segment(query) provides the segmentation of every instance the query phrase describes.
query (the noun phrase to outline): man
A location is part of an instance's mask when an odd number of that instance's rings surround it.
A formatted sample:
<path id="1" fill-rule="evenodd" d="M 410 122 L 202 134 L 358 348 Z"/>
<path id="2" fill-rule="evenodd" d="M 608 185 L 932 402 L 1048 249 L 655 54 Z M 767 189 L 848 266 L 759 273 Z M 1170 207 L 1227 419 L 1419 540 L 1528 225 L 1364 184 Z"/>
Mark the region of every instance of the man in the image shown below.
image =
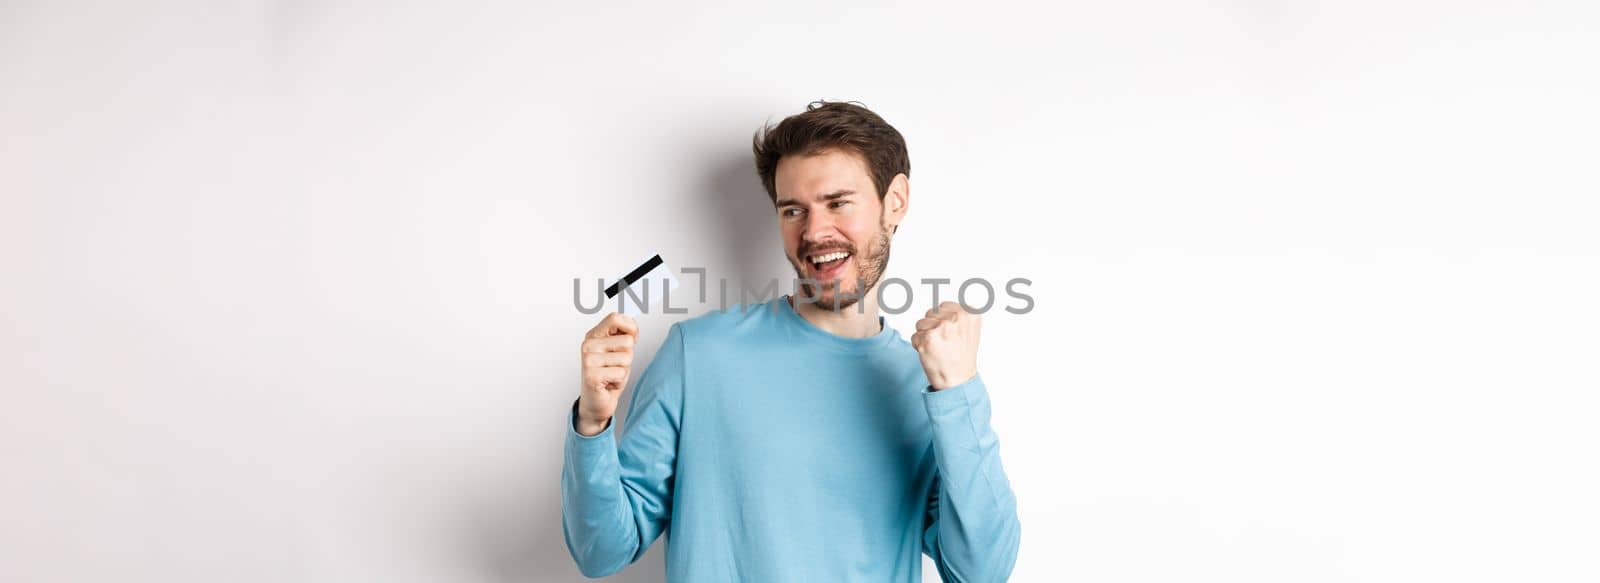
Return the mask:
<path id="1" fill-rule="evenodd" d="M 801 294 L 700 316 L 672 325 L 660 350 L 638 380 L 618 444 L 610 422 L 630 373 L 637 324 L 625 315 L 609 314 L 581 343 L 582 390 L 569 415 L 562 480 L 564 534 L 581 573 L 595 578 L 614 573 L 640 558 L 659 534 L 667 532 L 667 581 L 675 583 L 750 582 L 921 582 L 922 552 L 932 556 L 944 581 L 988 582 L 1008 579 L 1021 538 L 1015 498 L 1002 467 L 985 387 L 975 368 L 980 318 L 948 301 L 928 311 L 908 343 L 880 317 L 875 287 L 885 270 L 893 235 L 906 214 L 910 196 L 908 155 L 900 133 L 866 108 L 846 103 L 814 103 L 805 111 L 755 133 L 756 168 L 775 207 L 787 257 L 802 280 Z"/>

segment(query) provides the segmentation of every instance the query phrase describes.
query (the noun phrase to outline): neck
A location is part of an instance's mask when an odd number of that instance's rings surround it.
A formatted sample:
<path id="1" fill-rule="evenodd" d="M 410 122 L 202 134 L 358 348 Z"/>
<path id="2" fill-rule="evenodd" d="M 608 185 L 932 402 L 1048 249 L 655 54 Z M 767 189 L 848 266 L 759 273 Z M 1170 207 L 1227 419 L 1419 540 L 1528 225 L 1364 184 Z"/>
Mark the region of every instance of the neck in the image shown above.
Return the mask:
<path id="1" fill-rule="evenodd" d="M 864 338 L 873 336 L 883 331 L 879 321 L 879 307 L 876 302 L 876 294 L 869 288 L 857 304 L 834 311 L 812 303 L 798 302 L 792 294 L 788 300 L 798 314 L 818 328 L 836 335 L 851 338 Z"/>

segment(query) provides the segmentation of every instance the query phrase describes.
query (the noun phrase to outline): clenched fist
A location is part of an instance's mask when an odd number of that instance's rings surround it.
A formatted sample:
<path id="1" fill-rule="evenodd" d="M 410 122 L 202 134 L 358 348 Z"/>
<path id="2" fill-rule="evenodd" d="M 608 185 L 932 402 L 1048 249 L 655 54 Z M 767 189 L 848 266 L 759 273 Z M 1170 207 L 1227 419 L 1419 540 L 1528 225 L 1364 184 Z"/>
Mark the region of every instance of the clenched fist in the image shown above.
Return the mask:
<path id="1" fill-rule="evenodd" d="M 580 349 L 582 385 L 576 415 L 576 431 L 585 436 L 597 435 L 608 427 L 630 374 L 634 346 L 638 335 L 637 325 L 633 318 L 619 313 L 611 313 L 587 333 Z"/>
<path id="2" fill-rule="evenodd" d="M 981 326 L 980 315 L 967 312 L 956 302 L 946 301 L 929 310 L 924 318 L 916 323 L 916 331 L 911 338 L 911 343 L 918 353 L 928 380 L 933 390 L 940 390 L 959 385 L 973 378 L 976 374 L 976 358 Z"/>

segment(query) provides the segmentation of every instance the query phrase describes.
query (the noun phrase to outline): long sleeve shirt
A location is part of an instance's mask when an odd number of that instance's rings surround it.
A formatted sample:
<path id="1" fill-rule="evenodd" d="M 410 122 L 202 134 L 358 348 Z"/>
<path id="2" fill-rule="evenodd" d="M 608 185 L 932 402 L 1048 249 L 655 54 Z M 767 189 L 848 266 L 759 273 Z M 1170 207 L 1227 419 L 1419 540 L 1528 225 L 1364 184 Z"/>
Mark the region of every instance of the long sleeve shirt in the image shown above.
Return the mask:
<path id="1" fill-rule="evenodd" d="M 594 437 L 575 432 L 575 409 L 567 413 L 562 484 L 564 536 L 580 571 L 589 578 L 613 574 L 638 560 L 664 532 L 668 583 L 762 582 L 922 582 L 922 553 L 931 556 L 945 582 L 998 582 L 1010 577 L 1021 537 L 1015 498 L 1001 464 L 998 437 L 990 425 L 990 402 L 981 375 L 947 389 L 932 391 L 914 348 L 880 317 L 881 333 L 865 338 L 842 337 L 823 330 L 798 315 L 784 296 L 770 302 L 710 313 L 672 325 L 659 351 L 635 383 L 618 440 L 615 421 Z"/>

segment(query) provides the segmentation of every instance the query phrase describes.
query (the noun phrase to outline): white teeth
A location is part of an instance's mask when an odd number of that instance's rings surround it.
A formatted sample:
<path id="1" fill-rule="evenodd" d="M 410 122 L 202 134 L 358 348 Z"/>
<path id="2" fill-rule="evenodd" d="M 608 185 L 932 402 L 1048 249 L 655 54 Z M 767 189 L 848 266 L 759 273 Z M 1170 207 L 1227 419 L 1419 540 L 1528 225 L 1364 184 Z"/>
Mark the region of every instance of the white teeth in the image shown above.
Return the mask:
<path id="1" fill-rule="evenodd" d="M 849 254 L 845 252 L 835 252 L 819 256 L 812 256 L 811 261 L 815 263 L 823 263 L 840 259 L 846 258 Z"/>

